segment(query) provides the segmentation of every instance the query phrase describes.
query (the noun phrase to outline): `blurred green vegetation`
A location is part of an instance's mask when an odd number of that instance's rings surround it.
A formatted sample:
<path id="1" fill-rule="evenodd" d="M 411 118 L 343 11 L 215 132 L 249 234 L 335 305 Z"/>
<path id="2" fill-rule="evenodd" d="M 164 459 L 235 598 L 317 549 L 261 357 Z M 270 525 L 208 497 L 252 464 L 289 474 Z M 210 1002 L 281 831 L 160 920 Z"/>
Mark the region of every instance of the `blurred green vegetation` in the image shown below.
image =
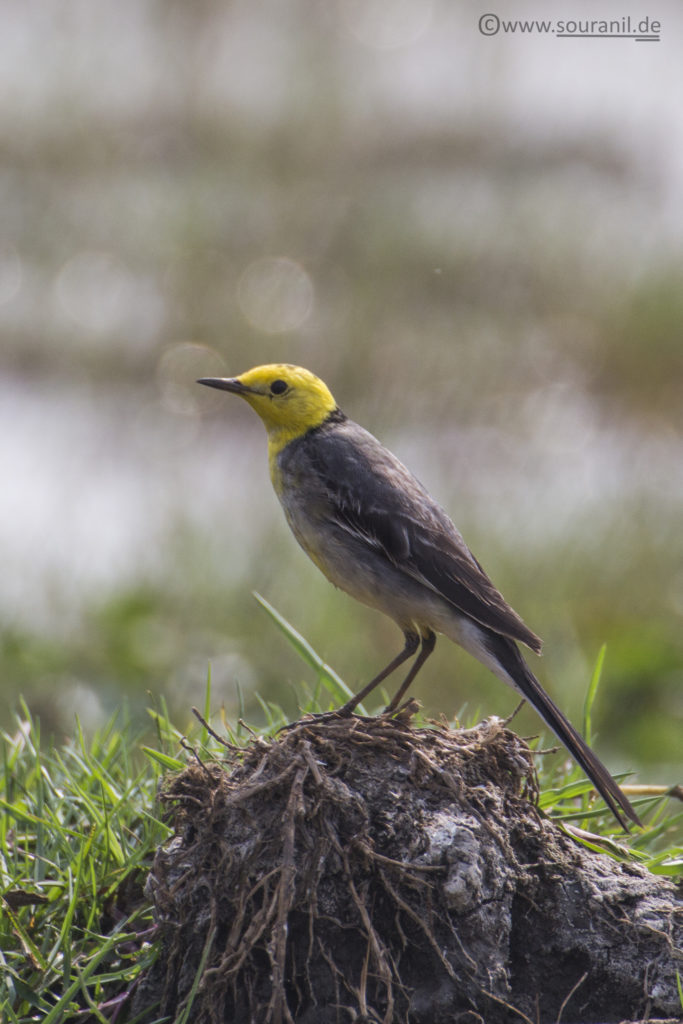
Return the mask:
<path id="1" fill-rule="evenodd" d="M 50 732 L 69 735 L 74 713 L 91 729 L 126 699 L 133 720 L 141 723 L 149 700 L 164 695 L 181 722 L 202 690 L 207 668 L 211 665 L 215 698 L 234 716 L 244 704 L 252 720 L 261 719 L 260 699 L 280 703 L 290 717 L 298 714 L 301 691 L 314 686 L 315 676 L 301 665 L 258 606 L 250 591 L 257 587 L 301 630 L 353 690 L 362 684 L 400 647 L 401 637 L 393 623 L 353 602 L 319 576 L 284 530 L 261 542 L 253 564 L 237 579 L 231 578 L 228 564 L 219 562 L 202 571 L 202 556 L 219 538 L 186 535 L 184 558 L 177 549 L 168 551 L 174 564 L 167 577 L 119 591 L 88 607 L 73 631 L 55 636 L 6 628 L 0 638 L 0 669 L 8 694 L 22 693 Z M 612 758 L 614 771 L 641 767 L 644 780 L 674 783 L 680 740 L 681 635 L 675 615 L 647 614 L 647 603 L 632 598 L 644 566 L 634 564 L 629 591 L 616 580 L 603 580 L 589 556 L 574 560 L 568 572 L 562 549 L 552 558 L 545 549 L 538 556 L 490 551 L 487 567 L 530 622 L 547 628 L 545 659 L 529 658 L 546 686 L 577 723 L 594 659 L 603 640 L 608 646 L 602 686 L 594 717 L 597 750 Z M 517 703 L 517 697 L 450 642 L 442 640 L 414 689 L 428 715 L 507 715 Z M 521 733 L 534 736 L 542 727 L 532 711 L 525 710 L 516 722 Z M 647 571 L 665 573 L 667 567 L 650 565 Z"/>

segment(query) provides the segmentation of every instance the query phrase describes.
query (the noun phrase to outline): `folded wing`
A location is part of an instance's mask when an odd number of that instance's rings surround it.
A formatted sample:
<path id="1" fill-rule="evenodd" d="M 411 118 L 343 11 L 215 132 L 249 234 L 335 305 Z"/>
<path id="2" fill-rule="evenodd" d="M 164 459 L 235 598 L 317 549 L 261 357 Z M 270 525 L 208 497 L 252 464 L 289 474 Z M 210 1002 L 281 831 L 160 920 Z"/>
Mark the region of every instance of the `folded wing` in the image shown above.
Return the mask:
<path id="1" fill-rule="evenodd" d="M 447 515 L 406 467 L 371 435 L 354 423 L 347 421 L 327 433 L 322 427 L 306 454 L 315 464 L 316 477 L 323 480 L 328 502 L 338 526 L 353 535 L 407 574 L 441 596 L 455 608 L 486 627 L 525 644 L 539 654 L 542 643 L 507 603 L 469 550 L 462 537 Z"/>

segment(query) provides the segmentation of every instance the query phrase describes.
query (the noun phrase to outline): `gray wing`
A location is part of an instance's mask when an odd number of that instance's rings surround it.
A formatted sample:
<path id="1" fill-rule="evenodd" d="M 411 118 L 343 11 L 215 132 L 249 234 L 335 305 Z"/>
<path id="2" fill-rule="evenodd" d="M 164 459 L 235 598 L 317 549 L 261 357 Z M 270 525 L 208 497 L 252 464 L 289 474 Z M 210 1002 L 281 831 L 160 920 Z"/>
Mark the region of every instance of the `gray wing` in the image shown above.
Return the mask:
<path id="1" fill-rule="evenodd" d="M 373 436 L 352 421 L 345 419 L 322 427 L 287 447 L 309 479 L 316 479 L 324 489 L 327 508 L 338 526 L 383 556 L 387 561 L 441 596 L 461 612 L 494 631 L 524 643 L 539 654 L 542 643 L 507 603 L 469 550 L 450 518 L 406 467 Z M 309 474 L 300 463 L 309 461 Z"/>

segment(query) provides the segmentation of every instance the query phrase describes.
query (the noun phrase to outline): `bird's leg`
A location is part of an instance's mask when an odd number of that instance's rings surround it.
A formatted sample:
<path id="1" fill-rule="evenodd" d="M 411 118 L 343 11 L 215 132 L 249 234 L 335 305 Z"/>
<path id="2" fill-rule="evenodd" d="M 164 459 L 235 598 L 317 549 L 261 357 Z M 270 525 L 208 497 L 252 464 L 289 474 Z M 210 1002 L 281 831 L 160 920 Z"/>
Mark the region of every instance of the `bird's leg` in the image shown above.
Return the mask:
<path id="1" fill-rule="evenodd" d="M 375 677 L 360 691 L 349 700 L 339 711 L 338 715 L 350 715 L 359 703 L 361 703 L 370 692 L 416 652 L 420 642 L 419 634 L 407 630 L 404 634 L 405 642 L 403 650 Z M 427 655 L 423 656 L 425 640 L 423 642 L 423 648 L 416 662 L 417 668 Z M 414 678 L 414 670 L 409 677 Z M 405 685 L 399 692 L 403 692 Z"/>
<path id="2" fill-rule="evenodd" d="M 436 641 L 436 636 L 434 632 L 430 630 L 422 637 L 422 646 L 419 654 L 402 684 L 392 700 L 385 709 L 383 714 L 390 714 L 396 709 L 399 704 L 401 699 L 413 681 L 422 666 L 434 649 Z"/>

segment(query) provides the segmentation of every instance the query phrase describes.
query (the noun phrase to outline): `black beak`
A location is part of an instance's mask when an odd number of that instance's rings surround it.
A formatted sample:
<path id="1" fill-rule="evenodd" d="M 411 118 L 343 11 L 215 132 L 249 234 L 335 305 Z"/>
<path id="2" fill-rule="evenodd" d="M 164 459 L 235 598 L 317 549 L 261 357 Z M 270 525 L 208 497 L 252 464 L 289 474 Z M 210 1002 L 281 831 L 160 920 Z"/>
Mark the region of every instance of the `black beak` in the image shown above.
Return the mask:
<path id="1" fill-rule="evenodd" d="M 215 378 L 211 377 L 198 379 L 197 383 L 218 389 L 227 391 L 238 394 L 248 393 L 250 389 L 235 378 Z"/>

